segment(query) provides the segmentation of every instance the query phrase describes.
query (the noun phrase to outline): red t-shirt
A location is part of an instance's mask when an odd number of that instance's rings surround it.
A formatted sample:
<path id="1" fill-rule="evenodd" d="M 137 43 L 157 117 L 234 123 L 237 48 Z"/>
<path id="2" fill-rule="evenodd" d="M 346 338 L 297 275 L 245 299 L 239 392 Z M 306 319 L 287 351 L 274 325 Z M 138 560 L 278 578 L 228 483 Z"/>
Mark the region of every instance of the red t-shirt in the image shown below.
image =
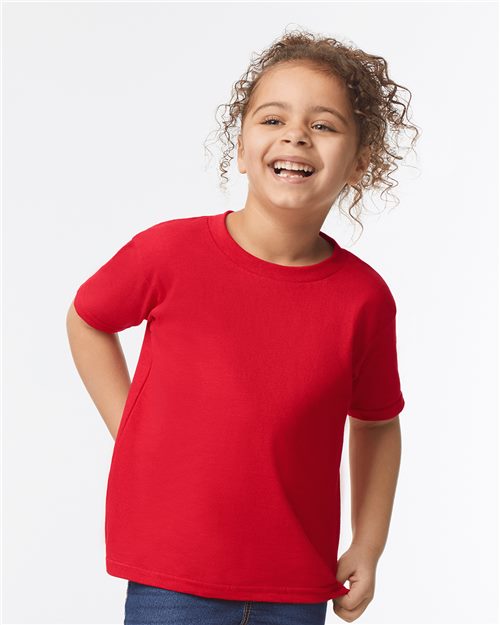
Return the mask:
<path id="1" fill-rule="evenodd" d="M 394 298 L 384 280 L 374 269 L 323 232 L 319 233 L 334 246 L 331 257 L 310 266 L 283 266 L 255 257 L 237 244 L 227 230 L 225 219 L 230 210 L 220 214 L 167 220 L 140 231 L 78 289 L 74 302 L 77 313 L 92 327 L 113 334 L 147 320 L 143 344 L 114 445 L 106 494 L 106 570 L 110 575 L 171 590 L 222 599 L 306 603 L 326 601 L 349 592 L 336 578 L 340 522 L 339 469 L 346 415 L 373 421 L 396 417 L 404 407 L 397 364 Z"/>

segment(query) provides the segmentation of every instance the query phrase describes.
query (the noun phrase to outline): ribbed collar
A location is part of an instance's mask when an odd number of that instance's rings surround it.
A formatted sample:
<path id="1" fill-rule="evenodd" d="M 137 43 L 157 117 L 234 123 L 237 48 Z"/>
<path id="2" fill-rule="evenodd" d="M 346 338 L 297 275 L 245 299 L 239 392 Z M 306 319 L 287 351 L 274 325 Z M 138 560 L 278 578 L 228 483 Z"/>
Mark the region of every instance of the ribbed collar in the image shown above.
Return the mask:
<path id="1" fill-rule="evenodd" d="M 342 267 L 347 259 L 343 248 L 329 235 L 321 231 L 318 233 L 333 246 L 332 254 L 322 262 L 304 266 L 288 266 L 270 262 L 255 256 L 243 249 L 231 236 L 226 225 L 226 216 L 233 210 L 228 210 L 223 213 L 207 216 L 207 224 L 214 241 L 222 252 L 237 264 L 254 273 L 280 280 L 299 282 L 314 281 L 329 276 Z"/>

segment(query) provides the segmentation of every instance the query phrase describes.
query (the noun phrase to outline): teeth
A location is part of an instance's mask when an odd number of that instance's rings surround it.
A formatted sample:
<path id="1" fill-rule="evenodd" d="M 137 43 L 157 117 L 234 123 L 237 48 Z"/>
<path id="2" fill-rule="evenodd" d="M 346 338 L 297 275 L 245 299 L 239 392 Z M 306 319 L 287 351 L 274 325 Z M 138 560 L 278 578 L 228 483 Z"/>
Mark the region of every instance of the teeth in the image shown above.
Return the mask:
<path id="1" fill-rule="evenodd" d="M 272 164 L 273 168 L 292 170 L 302 170 L 308 172 L 314 172 L 314 168 L 307 165 L 288 161 L 276 161 Z"/>

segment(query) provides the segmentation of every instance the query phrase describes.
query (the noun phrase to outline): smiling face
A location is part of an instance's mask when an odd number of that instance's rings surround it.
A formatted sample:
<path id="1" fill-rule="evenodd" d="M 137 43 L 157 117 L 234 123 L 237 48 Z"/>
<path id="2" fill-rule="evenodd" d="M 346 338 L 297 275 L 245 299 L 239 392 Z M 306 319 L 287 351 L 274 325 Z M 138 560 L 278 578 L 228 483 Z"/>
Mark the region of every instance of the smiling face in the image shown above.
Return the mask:
<path id="1" fill-rule="evenodd" d="M 238 168 L 241 173 L 246 173 L 249 182 L 247 205 L 256 203 L 264 207 L 278 207 L 327 213 L 345 184 L 354 184 L 361 178 L 369 163 L 369 148 L 365 147 L 357 153 L 357 133 L 346 88 L 340 79 L 321 73 L 310 64 L 304 62 L 283 63 L 268 70 L 255 89 L 242 126 L 242 132 L 238 139 Z M 276 174 L 272 166 L 276 159 L 284 156 L 293 157 L 314 166 L 314 173 L 306 178 L 287 178 Z"/>

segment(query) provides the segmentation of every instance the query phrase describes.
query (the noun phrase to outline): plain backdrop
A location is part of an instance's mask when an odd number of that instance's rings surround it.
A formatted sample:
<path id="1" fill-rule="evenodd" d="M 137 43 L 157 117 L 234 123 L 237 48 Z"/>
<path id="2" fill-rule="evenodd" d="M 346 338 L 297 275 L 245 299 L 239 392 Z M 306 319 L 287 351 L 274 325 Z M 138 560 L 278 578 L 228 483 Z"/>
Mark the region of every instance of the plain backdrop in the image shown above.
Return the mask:
<path id="1" fill-rule="evenodd" d="M 126 582 L 105 572 L 104 502 L 113 441 L 77 374 L 69 349 L 64 319 L 77 287 L 137 232 L 166 219 L 240 210 L 245 202 L 247 181 L 232 161 L 228 196 L 218 190 L 217 151 L 209 162 L 203 143 L 216 126 L 215 107 L 230 100 L 231 87 L 245 71 L 252 57 L 295 26 L 343 40 L 388 60 L 390 77 L 412 91 L 411 118 L 423 132 L 415 150 L 395 174 L 400 205 L 392 209 L 375 195 L 365 201 L 378 214 L 362 216 L 364 234 L 334 207 L 322 229 L 378 270 L 392 289 L 398 308 L 398 358 L 406 406 L 401 415 L 403 454 L 389 538 L 378 566 L 375 597 L 358 623 L 497 623 L 498 434 L 497 430 L 498 108 L 498 3 L 312 2 L 292 3 L 2 2 L 2 96 L 3 324 L 2 519 L 3 523 L 2 620 L 6 623 L 123 623 Z M 340 556 L 350 543 L 347 429 L 341 470 L 343 511 Z M 120 334 L 132 374 L 146 324 Z M 328 602 L 327 623 L 341 622 Z"/>

